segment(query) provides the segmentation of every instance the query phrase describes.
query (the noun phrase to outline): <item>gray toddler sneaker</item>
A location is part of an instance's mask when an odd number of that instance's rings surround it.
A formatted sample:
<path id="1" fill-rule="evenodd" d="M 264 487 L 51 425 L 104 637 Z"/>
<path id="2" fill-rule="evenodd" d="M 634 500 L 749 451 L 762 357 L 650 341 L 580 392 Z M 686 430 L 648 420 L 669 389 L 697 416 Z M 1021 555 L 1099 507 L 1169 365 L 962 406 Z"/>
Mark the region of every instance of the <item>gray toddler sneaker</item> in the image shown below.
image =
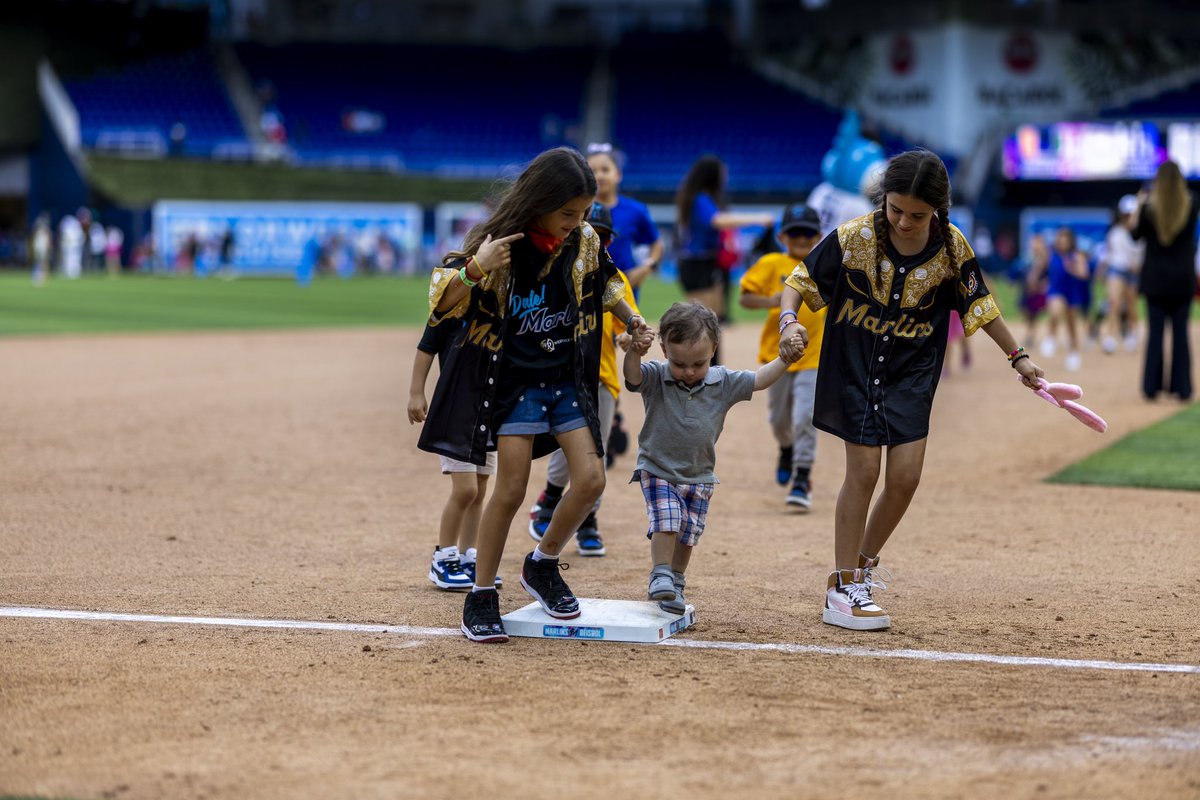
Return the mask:
<path id="1" fill-rule="evenodd" d="M 683 614 L 686 610 L 687 605 L 684 593 L 686 583 L 686 579 L 683 573 L 671 571 L 673 593 L 671 598 L 659 601 L 659 607 L 663 610 L 675 614 Z"/>
<path id="2" fill-rule="evenodd" d="M 668 564 L 659 564 L 654 567 L 650 574 L 648 596 L 652 600 L 669 600 L 675 598 L 675 591 L 672 572 Z"/>

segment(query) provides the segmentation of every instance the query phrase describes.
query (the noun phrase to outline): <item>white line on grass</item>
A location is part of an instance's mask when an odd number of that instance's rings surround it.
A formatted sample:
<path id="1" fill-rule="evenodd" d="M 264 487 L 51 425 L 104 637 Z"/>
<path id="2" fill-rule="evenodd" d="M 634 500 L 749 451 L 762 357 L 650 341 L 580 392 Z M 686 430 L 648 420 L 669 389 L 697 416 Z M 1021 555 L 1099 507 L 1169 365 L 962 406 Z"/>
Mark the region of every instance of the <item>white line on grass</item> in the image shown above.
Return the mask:
<path id="1" fill-rule="evenodd" d="M 956 662 L 1070 669 L 1200 674 L 1200 665 L 1049 658 L 903 649 L 895 650 L 781 643 L 762 643 L 669 639 L 661 642 L 660 646 L 696 649 L 753 652 L 770 652 L 874 658 L 887 658 L 952 663 Z M 418 637 L 462 636 L 456 629 L 396 625 L 241 618 L 205 617 L 99 612 L 22 607 L 0 607 L 0 617 L 196 625 L 390 634 Z"/>

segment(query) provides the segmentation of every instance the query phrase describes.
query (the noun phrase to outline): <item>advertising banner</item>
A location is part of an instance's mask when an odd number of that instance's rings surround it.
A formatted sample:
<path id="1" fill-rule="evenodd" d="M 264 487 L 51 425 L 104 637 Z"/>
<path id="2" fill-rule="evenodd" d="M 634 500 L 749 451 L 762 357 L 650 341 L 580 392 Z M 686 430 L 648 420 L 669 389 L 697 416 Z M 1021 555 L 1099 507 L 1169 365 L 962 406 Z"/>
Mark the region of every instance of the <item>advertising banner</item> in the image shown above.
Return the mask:
<path id="1" fill-rule="evenodd" d="M 154 204 L 153 233 L 159 270 L 205 275 L 224 269 L 243 274 L 293 274 L 323 272 L 339 275 L 409 273 L 416 269 L 422 243 L 423 213 L 421 205 L 406 203 L 273 202 L 269 201 L 245 202 L 164 200 Z"/>

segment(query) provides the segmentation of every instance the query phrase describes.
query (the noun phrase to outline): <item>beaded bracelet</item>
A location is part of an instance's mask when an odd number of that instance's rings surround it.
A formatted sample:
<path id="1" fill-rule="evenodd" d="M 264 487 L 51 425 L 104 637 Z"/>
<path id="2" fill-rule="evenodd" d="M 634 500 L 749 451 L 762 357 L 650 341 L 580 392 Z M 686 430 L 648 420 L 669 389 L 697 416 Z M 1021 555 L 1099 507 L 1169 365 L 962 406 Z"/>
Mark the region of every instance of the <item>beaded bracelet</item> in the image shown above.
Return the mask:
<path id="1" fill-rule="evenodd" d="M 1017 355 L 1010 361 L 1010 365 L 1015 369 L 1017 363 L 1023 359 L 1027 359 L 1030 357 L 1028 353 L 1024 353 L 1022 352 Z"/>
<path id="2" fill-rule="evenodd" d="M 633 313 L 623 323 L 628 330 L 629 325 L 633 318 L 636 317 L 643 320 L 644 323 L 644 318 L 639 314 Z"/>
<path id="3" fill-rule="evenodd" d="M 785 321 L 781 319 L 779 325 L 779 333 L 782 334 L 785 329 L 792 324 L 799 324 L 797 317 L 792 319 Z"/>
<path id="4" fill-rule="evenodd" d="M 1008 354 L 1007 357 L 1011 364 L 1019 355 L 1025 351 L 1025 348 L 1022 346 L 1018 346 L 1015 350 Z"/>

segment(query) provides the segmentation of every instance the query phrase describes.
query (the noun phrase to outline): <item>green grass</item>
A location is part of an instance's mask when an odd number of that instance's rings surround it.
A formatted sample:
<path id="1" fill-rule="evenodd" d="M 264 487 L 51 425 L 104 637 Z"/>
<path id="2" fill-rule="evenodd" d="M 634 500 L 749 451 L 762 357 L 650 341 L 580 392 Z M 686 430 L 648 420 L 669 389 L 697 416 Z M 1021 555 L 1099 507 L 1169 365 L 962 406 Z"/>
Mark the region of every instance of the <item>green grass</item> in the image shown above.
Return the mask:
<path id="1" fill-rule="evenodd" d="M 318 279 L 309 287 L 298 287 L 294 281 L 281 278 L 252 278 L 230 281 L 171 277 L 125 276 L 115 279 L 88 277 L 73 281 L 52 278 L 45 286 L 35 288 L 24 274 L 0 275 L 0 335 L 29 335 L 239 329 L 384 326 L 422 326 L 427 315 L 427 277 L 396 278 Z M 643 295 L 645 316 L 654 320 L 680 295 L 676 285 L 651 279 Z"/>
<path id="2" fill-rule="evenodd" d="M 1200 411 L 1200 404 L 1192 404 L 1170 418 L 1126 436 L 1107 448 L 1051 476 L 1048 480 L 1055 483 L 1087 484 L 1200 491 Z"/>
<path id="3" fill-rule="evenodd" d="M 300 287 L 287 278 L 244 278 L 232 281 L 180 277 L 128 275 L 115 279 L 93 275 L 74 281 L 52 278 L 44 287 L 34 287 L 25 273 L 0 273 L 0 335 L 32 335 L 203 330 L 335 327 L 421 326 L 426 318 L 427 277 L 359 278 L 348 280 L 318 277 L 310 287 Z M 643 287 L 640 308 L 647 319 L 655 323 L 672 302 L 683 298 L 677 283 L 651 278 Z M 738 308 L 736 291 L 733 300 L 735 321 L 760 323 L 765 314 Z M 993 287 L 1002 308 L 1013 308 L 1010 288 L 999 282 Z"/>

